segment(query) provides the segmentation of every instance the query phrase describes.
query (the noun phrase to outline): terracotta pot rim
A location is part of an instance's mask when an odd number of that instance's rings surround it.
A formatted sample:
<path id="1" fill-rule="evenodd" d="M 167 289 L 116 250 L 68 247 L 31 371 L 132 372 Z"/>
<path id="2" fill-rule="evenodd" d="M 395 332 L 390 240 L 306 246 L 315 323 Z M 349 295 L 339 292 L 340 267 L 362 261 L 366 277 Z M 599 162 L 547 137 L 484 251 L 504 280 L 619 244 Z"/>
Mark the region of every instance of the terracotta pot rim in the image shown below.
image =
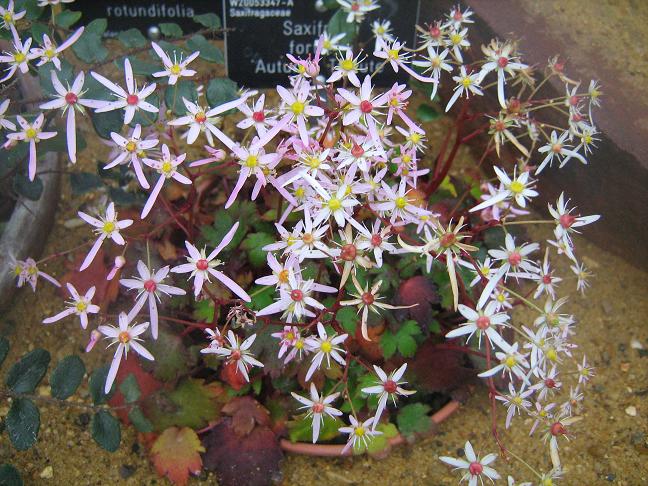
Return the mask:
<path id="1" fill-rule="evenodd" d="M 304 442 L 292 442 L 287 439 L 281 439 L 280 443 L 281 449 L 287 452 L 304 455 L 325 457 L 346 456 L 352 456 L 354 452 L 350 449 L 343 453 L 344 444 L 315 444 Z M 457 411 L 460 406 L 459 401 L 451 400 L 439 410 L 430 416 L 430 419 L 434 425 L 440 424 Z M 389 447 L 395 446 L 405 443 L 406 439 L 399 433 L 399 434 L 389 439 L 388 442 Z M 423 435 L 430 435 L 434 434 L 434 426 L 430 432 Z"/>

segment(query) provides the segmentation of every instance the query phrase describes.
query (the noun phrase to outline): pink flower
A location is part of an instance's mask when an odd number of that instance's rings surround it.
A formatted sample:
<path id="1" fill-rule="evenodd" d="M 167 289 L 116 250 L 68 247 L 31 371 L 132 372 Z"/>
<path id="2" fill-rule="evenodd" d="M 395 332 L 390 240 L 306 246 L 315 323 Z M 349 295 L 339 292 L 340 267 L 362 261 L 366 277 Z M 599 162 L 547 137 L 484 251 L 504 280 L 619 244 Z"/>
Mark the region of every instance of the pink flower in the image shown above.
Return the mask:
<path id="1" fill-rule="evenodd" d="M 144 206 L 141 215 L 142 220 L 148 215 L 154 204 L 162 188 L 165 181 L 169 179 L 173 179 L 182 184 L 191 185 L 192 183 L 191 179 L 181 174 L 177 171 L 178 167 L 184 162 L 187 154 L 182 154 L 176 157 L 172 157 L 167 144 L 162 144 L 162 159 L 158 160 L 154 160 L 146 158 L 143 159 L 144 164 L 156 170 L 161 175 L 152 190 L 147 201 Z"/>
<path id="2" fill-rule="evenodd" d="M 88 323 L 88 314 L 97 314 L 100 310 L 99 306 L 91 303 L 92 297 L 94 296 L 96 288 L 94 286 L 88 289 L 84 296 L 80 295 L 72 284 L 66 283 L 68 291 L 72 297 L 72 300 L 67 303 L 68 308 L 52 317 L 47 318 L 43 320 L 43 323 L 48 324 L 55 322 L 73 314 L 79 316 L 82 328 L 86 330 Z"/>
<path id="3" fill-rule="evenodd" d="M 247 382 L 249 382 L 248 368 L 251 366 L 264 367 L 263 363 L 254 358 L 249 349 L 256 338 L 256 333 L 250 336 L 240 344 L 239 339 L 230 329 L 227 334 L 227 343 L 220 347 L 210 347 L 203 350 L 207 353 L 213 353 L 228 359 L 228 363 L 235 363 L 237 372 L 241 372 Z"/>
<path id="4" fill-rule="evenodd" d="M 33 181 L 36 175 L 37 161 L 36 144 L 45 139 L 49 139 L 55 136 L 57 132 L 42 132 L 44 121 L 44 116 L 41 112 L 36 118 L 33 123 L 29 123 L 26 119 L 19 115 L 15 117 L 22 130 L 12 133 L 7 134 L 8 140 L 4 148 L 8 148 L 9 144 L 15 141 L 22 141 L 29 144 L 29 153 L 28 174 L 30 181 Z"/>
<path id="5" fill-rule="evenodd" d="M 94 231 L 99 235 L 80 267 L 80 271 L 84 270 L 91 264 L 103 242 L 107 238 L 111 238 L 116 244 L 124 246 L 125 240 L 119 231 L 132 225 L 133 221 L 129 219 L 118 221 L 113 202 L 111 202 L 106 209 L 105 215 L 99 219 L 93 217 L 81 211 L 78 212 L 79 217 L 91 225 L 95 227 Z"/>
<path id="6" fill-rule="evenodd" d="M 250 302 L 251 298 L 239 285 L 220 271 L 215 270 L 215 267 L 223 265 L 223 262 L 215 258 L 222 250 L 226 246 L 231 242 L 239 225 L 237 221 L 225 236 L 218 246 L 206 257 L 205 247 L 200 251 L 193 245 L 187 241 L 185 243 L 189 256 L 187 257 L 188 263 L 179 265 L 170 270 L 174 273 L 191 273 L 190 278 L 194 277 L 194 293 L 196 297 L 200 294 L 205 280 L 210 281 L 210 274 L 218 280 L 244 301 Z"/>
<path id="7" fill-rule="evenodd" d="M 137 124 L 128 139 L 115 132 L 111 132 L 110 137 L 122 152 L 103 168 L 109 169 L 123 163 L 131 163 L 140 184 L 144 189 L 148 189 L 150 186 L 143 172 L 142 163 L 140 159 L 141 155 L 158 144 L 160 140 L 153 138 L 141 139 L 142 129 L 141 125 Z"/>
<path id="8" fill-rule="evenodd" d="M 379 395 L 378 405 L 373 424 L 374 430 L 379 421 L 381 416 L 387 405 L 389 397 L 395 405 L 397 395 L 406 396 L 416 393 L 414 390 L 406 390 L 400 386 L 406 384 L 406 381 L 400 381 L 407 368 L 407 362 L 399 368 L 388 375 L 379 367 L 374 365 L 374 369 L 379 379 L 378 385 L 362 388 L 362 392 L 368 394 L 374 394 Z"/>
<path id="9" fill-rule="evenodd" d="M 41 66 L 49 62 L 53 63 L 57 70 L 61 71 L 61 63 L 58 55 L 77 41 L 84 32 L 84 26 L 78 29 L 67 39 L 59 46 L 52 42 L 47 34 L 43 34 L 43 40 L 41 47 L 33 48 L 31 49 L 31 53 L 35 58 L 40 56 L 40 59 L 36 66 Z"/>

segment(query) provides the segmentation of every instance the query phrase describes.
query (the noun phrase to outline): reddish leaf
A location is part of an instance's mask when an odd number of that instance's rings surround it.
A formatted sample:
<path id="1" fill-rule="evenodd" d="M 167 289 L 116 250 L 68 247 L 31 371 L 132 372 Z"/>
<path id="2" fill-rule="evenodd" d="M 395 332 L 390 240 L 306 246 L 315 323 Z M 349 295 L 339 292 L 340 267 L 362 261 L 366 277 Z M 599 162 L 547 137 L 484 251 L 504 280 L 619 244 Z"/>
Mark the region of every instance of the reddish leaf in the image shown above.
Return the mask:
<path id="1" fill-rule="evenodd" d="M 136 355 L 130 353 L 127 359 L 123 360 L 120 365 L 115 381 L 115 386 L 116 392 L 110 399 L 109 404 L 113 407 L 120 407 L 125 404 L 124 397 L 120 390 L 119 386 L 128 375 L 133 374 L 138 384 L 141 394 L 139 400 L 141 403 L 148 397 L 161 388 L 162 383 L 154 378 L 151 373 L 144 371 L 139 360 Z M 125 423 L 129 423 L 128 414 L 129 408 L 116 408 L 115 411 L 119 418 Z"/>
<path id="2" fill-rule="evenodd" d="M 203 457 L 205 469 L 217 472 L 219 486 L 266 486 L 280 477 L 280 461 L 284 458 L 276 436 L 267 426 L 256 426 L 249 435 L 242 437 L 234 430 L 232 419 L 226 418 L 218 425 L 203 439 L 203 443 L 207 450 Z"/>
<path id="3" fill-rule="evenodd" d="M 189 473 L 196 475 L 200 473 L 202 466 L 202 460 L 199 453 L 205 451 L 195 431 L 189 428 L 180 428 L 172 427 L 165 430 L 156 440 L 151 450 L 151 458 L 157 471 L 160 476 L 166 475 L 174 484 L 183 485 L 187 484 L 189 477 Z"/>
<path id="4" fill-rule="evenodd" d="M 78 253 L 75 258 L 74 262 L 67 264 L 69 270 L 60 280 L 62 286 L 60 291 L 65 298 L 69 297 L 65 284 L 70 283 L 75 287 L 80 294 L 84 294 L 90 287 L 95 286 L 96 290 L 93 302 L 101 307 L 102 312 L 106 312 L 108 305 L 115 301 L 118 295 L 119 289 L 119 275 L 109 281 L 105 279 L 110 270 L 104 263 L 105 252 L 100 249 L 90 266 L 82 272 L 78 271 L 86 255 L 87 250 Z"/>
<path id="5" fill-rule="evenodd" d="M 220 379 L 224 381 L 230 385 L 234 390 L 239 390 L 248 383 L 240 371 L 238 371 L 237 366 L 235 362 L 226 362 L 221 368 L 220 375 Z"/>
<path id="6" fill-rule="evenodd" d="M 408 309 L 409 315 L 422 326 L 427 326 L 432 318 L 431 309 L 432 304 L 438 303 L 438 296 L 432 282 L 424 276 L 415 276 L 403 282 L 400 286 L 398 290 L 397 300 L 399 305 L 409 306 L 414 304 L 414 307 Z"/>
<path id="7" fill-rule="evenodd" d="M 270 416 L 268 410 L 255 400 L 248 396 L 234 398 L 222 408 L 222 412 L 232 417 L 231 425 L 234 431 L 240 436 L 245 436 L 251 433 L 256 424 L 266 426 L 270 425 Z"/>
<path id="8" fill-rule="evenodd" d="M 452 391 L 474 380 L 475 370 L 462 366 L 463 354 L 455 350 L 438 348 L 434 342 L 428 341 L 419 348 L 415 357 L 411 362 L 408 370 L 411 374 L 413 387 L 428 392 L 447 392 Z"/>

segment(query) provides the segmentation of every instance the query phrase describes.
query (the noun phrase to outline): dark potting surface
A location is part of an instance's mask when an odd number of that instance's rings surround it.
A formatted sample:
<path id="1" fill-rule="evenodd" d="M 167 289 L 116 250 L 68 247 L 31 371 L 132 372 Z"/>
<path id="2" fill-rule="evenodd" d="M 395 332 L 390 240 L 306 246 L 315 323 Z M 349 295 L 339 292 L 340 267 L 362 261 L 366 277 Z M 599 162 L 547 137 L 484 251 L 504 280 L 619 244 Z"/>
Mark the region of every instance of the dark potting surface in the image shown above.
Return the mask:
<path id="1" fill-rule="evenodd" d="M 633 348 L 633 341 L 648 349 L 648 327 L 644 321 L 648 311 L 648 275 L 580 238 L 577 243 L 581 257 L 596 275 L 585 299 L 570 291 L 573 298 L 568 310 L 577 316 L 579 323 L 576 341 L 589 356 L 598 373 L 586 397 L 584 420 L 574 427 L 575 440 L 561 445 L 567 479 L 561 484 L 634 486 L 648 483 L 648 404 L 648 357 L 644 351 Z M 394 450 L 384 460 L 366 457 L 331 459 L 289 456 L 284 463 L 283 472 L 285 485 L 336 484 L 423 484 L 427 485 L 456 484 L 458 478 L 437 460 L 439 455 L 455 455 L 467 438 L 481 454 L 496 451 L 488 429 L 488 402 L 485 389 L 480 388 L 456 414 L 438 428 L 437 435 Z M 99 449 L 90 437 L 87 420 L 82 409 L 41 406 L 42 424 L 38 443 L 31 451 L 18 453 L 8 443 L 5 435 L 0 438 L 0 462 L 10 462 L 20 469 L 26 484 L 63 485 L 72 484 L 87 485 L 123 484 L 138 485 L 168 484 L 167 480 L 156 477 L 143 448 L 138 446 L 133 429 L 124 428 L 120 450 L 113 455 Z M 556 28 L 568 29 L 575 24 L 580 40 L 592 38 L 593 44 L 602 46 L 606 62 L 628 63 L 628 72 L 646 72 L 645 34 L 641 16 L 631 14 L 641 1 L 596 2 L 595 8 L 584 8 L 582 2 L 537 1 L 525 0 L 529 8 L 556 15 Z M 36 296 L 28 290 L 20 292 L 12 309 L 3 316 L 2 323 L 13 346 L 6 363 L 14 362 L 20 354 L 36 347 L 48 348 L 54 361 L 72 353 L 79 353 L 88 336 L 75 323 L 65 321 L 47 328 L 40 323 L 43 317 L 60 309 L 60 296 L 50 287 L 43 285 Z M 72 198 L 66 181 L 56 226 L 47 244 L 46 254 L 73 247 L 88 238 L 87 228 L 67 229 L 62 224 L 73 217 L 80 201 Z M 530 423 L 518 419 L 512 429 L 503 433 L 505 444 L 516 444 L 515 451 L 540 469 L 549 468 L 547 456 L 538 438 L 527 438 Z M 495 464 L 500 474 L 512 473 L 518 481 L 532 479 L 531 475 L 515 463 L 508 465 L 499 460 Z M 110 359 L 105 353 L 97 350 L 83 358 L 87 368 L 92 369 Z M 94 171 L 94 154 L 88 151 L 80 156 L 80 163 Z M 64 272 L 61 262 L 43 269 L 55 274 Z M 564 262 L 559 260 L 558 271 L 562 277 L 570 273 Z M 638 93 L 646 93 L 646 78 L 638 79 Z M 76 400 L 88 401 L 87 388 L 83 388 Z M 215 484 L 215 477 L 205 474 L 204 483 Z M 50 388 L 44 382 L 38 393 L 46 394 Z M 576 201 L 586 211 L 587 201 Z M 0 416 L 6 415 L 8 407 L 0 408 Z M 201 479 L 191 479 L 189 484 L 201 484 Z M 573 288 L 571 280 L 562 285 Z M 431 131 L 438 130 L 435 126 L 425 126 Z"/>

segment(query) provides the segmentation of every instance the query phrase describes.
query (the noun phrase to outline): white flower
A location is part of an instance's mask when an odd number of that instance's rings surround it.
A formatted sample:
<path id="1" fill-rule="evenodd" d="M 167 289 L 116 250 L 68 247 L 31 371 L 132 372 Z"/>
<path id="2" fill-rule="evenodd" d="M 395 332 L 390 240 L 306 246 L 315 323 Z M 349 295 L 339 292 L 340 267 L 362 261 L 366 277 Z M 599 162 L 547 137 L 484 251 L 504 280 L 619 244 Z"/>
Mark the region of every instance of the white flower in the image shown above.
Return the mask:
<path id="1" fill-rule="evenodd" d="M 88 323 L 88 313 L 93 314 L 98 313 L 100 310 L 99 306 L 91 303 L 91 301 L 95 293 L 96 289 L 94 286 L 90 287 L 82 297 L 71 283 L 66 284 L 69 293 L 72 297 L 72 300 L 67 303 L 68 308 L 52 317 L 47 318 L 43 320 L 43 323 L 48 324 L 55 322 L 75 313 L 79 317 L 82 328 L 86 330 Z"/>
<path id="2" fill-rule="evenodd" d="M 479 88 L 480 80 L 479 73 L 467 74 L 465 66 L 461 65 L 460 68 L 460 76 L 453 76 L 453 79 L 457 84 L 454 89 L 454 93 L 446 106 L 445 110 L 447 113 L 460 96 L 465 95 L 469 99 L 470 94 L 483 95 L 483 92 Z"/>
<path id="3" fill-rule="evenodd" d="M 513 53 L 514 48 L 513 44 L 507 42 L 502 45 L 499 41 L 494 40 L 487 46 L 482 46 L 482 50 L 487 57 L 487 62 L 482 66 L 482 70 L 480 74 L 482 82 L 486 74 L 496 70 L 498 77 L 497 90 L 499 103 L 502 108 L 506 109 L 506 100 L 504 92 L 505 75 L 515 76 L 515 71 L 519 71 L 527 68 L 528 66 L 519 62 L 516 55 Z"/>
<path id="4" fill-rule="evenodd" d="M 374 0 L 366 0 L 362 1 L 354 0 L 337 0 L 337 3 L 341 6 L 343 11 L 347 14 L 346 23 L 361 23 L 364 19 L 366 14 L 371 11 L 378 9 L 381 6 Z"/>
<path id="5" fill-rule="evenodd" d="M 539 244 L 535 243 L 524 243 L 518 246 L 515 243 L 514 237 L 509 233 L 505 236 L 505 248 L 489 250 L 489 254 L 494 260 L 502 262 L 502 266 L 496 275 L 500 278 L 503 274 L 507 274 L 511 269 L 515 272 L 527 272 L 527 274 L 515 273 L 513 276 L 527 278 L 532 274 L 537 272 L 537 267 L 534 262 L 526 257 L 530 254 L 539 249 Z M 502 271 L 503 267 L 507 270 Z"/>
<path id="6" fill-rule="evenodd" d="M 9 65 L 6 75 L 0 81 L 2 83 L 13 77 L 18 69 L 22 74 L 26 74 L 29 70 L 29 66 L 28 63 L 35 58 L 34 54 L 30 53 L 30 48 L 32 41 L 31 37 L 22 42 L 13 28 L 12 30 L 14 35 L 13 44 L 13 52 L 5 51 L 0 57 L 0 63 L 5 63 Z"/>
<path id="7" fill-rule="evenodd" d="M 137 124 L 128 139 L 115 132 L 111 132 L 110 136 L 115 144 L 119 147 L 121 153 L 109 163 L 102 168 L 109 169 L 123 163 L 131 163 L 139 183 L 145 189 L 149 189 L 150 185 L 143 172 L 142 163 L 140 159 L 149 150 L 156 146 L 160 141 L 155 138 L 141 139 L 142 129 L 141 125 Z"/>
<path id="8" fill-rule="evenodd" d="M 313 357 L 311 364 L 305 376 L 305 381 L 309 381 L 314 372 L 319 369 L 325 357 L 327 368 L 331 367 L 330 359 L 332 358 L 341 365 L 345 365 L 345 360 L 341 354 L 346 352 L 337 345 L 342 343 L 347 339 L 348 334 L 337 335 L 335 334 L 329 338 L 325 329 L 321 322 L 317 323 L 318 336 L 312 336 L 306 339 L 306 344 L 309 350 L 316 353 Z"/>
<path id="9" fill-rule="evenodd" d="M 417 392 L 413 390 L 407 390 L 399 386 L 406 384 L 406 381 L 400 381 L 407 368 L 407 362 L 399 368 L 393 371 L 388 375 L 379 367 L 375 365 L 373 367 L 379 379 L 378 385 L 362 388 L 362 392 L 368 394 L 375 394 L 379 395 L 378 405 L 374 419 L 373 426 L 374 431 L 379 421 L 381 416 L 387 405 L 389 397 L 391 398 L 395 406 L 397 395 L 404 396 L 408 396 Z"/>
<path id="10" fill-rule="evenodd" d="M 466 37 L 468 30 L 467 28 L 460 30 L 461 26 L 456 26 L 448 35 L 446 45 L 451 51 L 458 63 L 463 63 L 462 49 L 470 48 L 470 43 Z M 447 24 L 442 27 L 447 29 Z M 465 75 L 465 69 L 464 72 Z"/>
<path id="11" fill-rule="evenodd" d="M 563 239 L 568 245 L 572 246 L 570 233 L 580 233 L 576 228 L 590 224 L 600 219 L 600 215 L 580 216 L 575 216 L 571 214 L 576 208 L 568 208 L 569 198 L 565 202 L 564 192 L 562 192 L 557 201 L 555 209 L 551 204 L 548 204 L 548 209 L 551 215 L 554 219 L 556 223 L 556 227 L 554 231 L 556 238 Z"/>
<path id="12" fill-rule="evenodd" d="M 481 348 L 481 339 L 484 334 L 492 344 L 496 344 L 501 350 L 508 351 L 511 346 L 505 341 L 497 330 L 496 326 L 506 327 L 509 317 L 506 313 L 496 313 L 497 303 L 491 300 L 484 309 L 474 310 L 462 304 L 458 305 L 458 310 L 468 321 L 464 323 L 458 328 L 447 333 L 445 337 L 450 339 L 469 334 L 466 341 L 469 342 L 473 334 L 477 333 L 478 339 L 478 348 Z"/>
<path id="13" fill-rule="evenodd" d="M 26 14 L 26 9 L 19 12 L 15 12 L 14 0 L 9 0 L 7 7 L 0 6 L 0 20 L 2 20 L 2 24 L 0 26 L 5 29 L 10 30 L 15 36 L 17 33 L 15 27 L 15 22 L 23 18 Z"/>
<path id="14" fill-rule="evenodd" d="M 495 166 L 493 168 L 497 176 L 501 183 L 500 188 L 495 194 L 469 210 L 472 212 L 478 211 L 500 203 L 505 200 L 513 198 L 520 207 L 525 208 L 527 199 L 538 196 L 538 192 L 533 189 L 535 180 L 530 179 L 530 172 L 524 171 L 516 178 L 516 169 L 514 169 L 514 173 L 512 178 L 507 175 L 503 170 Z"/>
<path id="15" fill-rule="evenodd" d="M 505 351 L 507 352 L 496 352 L 495 356 L 501 362 L 489 370 L 488 370 L 477 375 L 482 378 L 489 378 L 502 370 L 502 375 L 507 372 L 511 380 L 513 374 L 518 378 L 528 385 L 530 385 L 527 375 L 524 368 L 529 368 L 529 364 L 523 355 L 518 352 L 518 343 L 516 342 Z"/>
<path id="16" fill-rule="evenodd" d="M 289 276 L 291 273 L 296 274 L 300 273 L 299 265 L 295 256 L 290 255 L 283 264 L 279 262 L 273 253 L 269 252 L 266 255 L 268 267 L 272 270 L 272 274 L 267 276 L 261 277 L 255 280 L 255 283 L 259 285 L 269 286 L 273 285 L 277 287 L 286 286 L 289 282 Z"/>
<path id="17" fill-rule="evenodd" d="M 538 149 L 538 153 L 547 153 L 547 154 L 538 167 L 535 173 L 537 176 L 547 165 L 551 166 L 555 156 L 560 163 L 560 167 L 564 166 L 571 158 L 576 158 L 584 164 L 587 164 L 587 160 L 580 154 L 574 150 L 570 149 L 570 146 L 565 144 L 565 142 L 570 135 L 569 131 L 565 131 L 558 137 L 557 132 L 553 129 L 549 142 Z"/>
<path id="18" fill-rule="evenodd" d="M 276 119 L 268 116 L 269 111 L 264 108 L 265 102 L 265 94 L 261 94 L 251 107 L 244 103 L 237 106 L 237 107 L 246 117 L 236 125 L 238 128 L 247 129 L 253 126 L 259 136 L 266 135 L 265 134 L 272 123 L 276 122 Z"/>
<path id="19" fill-rule="evenodd" d="M 33 181 L 36 175 L 37 163 L 37 159 L 36 144 L 45 139 L 49 139 L 55 137 L 58 132 L 46 132 L 42 131 L 44 120 L 44 116 L 41 112 L 31 124 L 26 119 L 19 115 L 15 117 L 21 129 L 13 133 L 7 134 L 7 142 L 5 148 L 12 142 L 22 141 L 29 144 L 29 153 L 28 174 L 30 181 Z"/>
<path id="20" fill-rule="evenodd" d="M 121 360 L 124 355 L 128 356 L 128 351 L 132 348 L 135 352 L 146 359 L 153 361 L 154 359 L 153 355 L 141 344 L 137 341 L 143 341 L 138 336 L 144 333 L 149 326 L 148 322 L 130 326 L 126 313 L 119 313 L 119 327 L 102 325 L 97 328 L 106 338 L 112 340 L 109 346 L 116 344 L 118 345 L 109 370 L 104 388 L 104 393 L 108 394 L 111 389 L 119 368 Z"/>
<path id="21" fill-rule="evenodd" d="M 145 158 L 142 161 L 148 166 L 154 169 L 160 174 L 157 182 L 153 188 L 142 210 L 141 217 L 143 220 L 148 215 L 154 204 L 162 188 L 165 181 L 172 179 L 182 184 L 191 185 L 192 183 L 191 179 L 179 173 L 178 169 L 185 159 L 187 154 L 181 154 L 176 157 L 172 157 L 167 144 L 162 144 L 162 159 L 156 160 Z"/>
<path id="22" fill-rule="evenodd" d="M 468 486 L 477 486 L 479 481 L 483 482 L 483 475 L 492 481 L 500 478 L 500 475 L 490 466 L 497 458 L 496 454 L 489 454 L 480 459 L 476 456 L 471 444 L 467 441 L 465 444 L 464 449 L 466 459 L 460 459 L 444 456 L 438 457 L 441 461 L 452 466 L 457 470 L 466 470 L 460 481 L 468 480 Z"/>
<path id="23" fill-rule="evenodd" d="M 348 50 L 344 51 L 344 57 L 337 55 L 337 62 L 332 73 L 326 81 L 328 83 L 333 83 L 343 78 L 347 78 L 352 85 L 358 88 L 362 85 L 361 84 L 357 74 L 361 69 L 360 65 L 364 58 L 363 54 L 358 54 L 355 58 L 352 50 Z"/>
<path id="24" fill-rule="evenodd" d="M 19 260 L 14 260 L 12 256 L 10 256 L 10 261 L 9 265 L 17 279 L 17 287 L 21 288 L 25 283 L 29 283 L 35 293 L 38 277 L 41 277 L 48 281 L 57 287 L 61 287 L 61 285 L 58 281 L 48 274 L 39 270 L 35 261 L 31 258 L 27 258 L 23 261 Z"/>
<path id="25" fill-rule="evenodd" d="M 156 84 L 145 85 L 138 91 L 130 61 L 126 57 L 124 64 L 125 76 L 127 91 L 103 76 L 95 72 L 91 72 L 91 75 L 100 83 L 110 90 L 118 99 L 115 101 L 104 101 L 101 107 L 95 110 L 98 113 L 121 109 L 125 109 L 124 120 L 124 124 L 128 124 L 132 121 L 136 111 L 141 109 L 148 112 L 154 113 L 158 113 L 159 109 L 153 105 L 145 101 L 156 89 Z"/>
<path id="26" fill-rule="evenodd" d="M 5 114 L 7 111 L 10 103 L 10 99 L 4 99 L 0 104 L 0 127 L 8 130 L 15 131 L 16 127 L 14 123 L 9 120 L 5 119 Z"/>
<path id="27" fill-rule="evenodd" d="M 372 426 L 376 419 L 372 417 L 361 423 L 355 416 L 350 415 L 349 418 L 350 422 L 350 426 L 340 427 L 339 432 L 350 435 L 347 442 L 341 453 L 345 454 L 349 449 L 358 450 L 363 446 L 366 448 L 376 435 L 382 435 L 382 431 L 375 430 Z"/>
<path id="28" fill-rule="evenodd" d="M 307 417 L 312 416 L 312 430 L 313 428 L 312 442 L 316 443 L 319 436 L 320 428 L 324 421 L 324 414 L 331 417 L 343 415 L 341 411 L 329 405 L 341 394 L 338 392 L 325 396 L 323 394 L 320 396 L 314 383 L 310 384 L 310 399 L 292 392 L 291 395 L 304 406 L 299 409 L 308 409 Z"/>
<path id="29" fill-rule="evenodd" d="M 228 363 L 235 363 L 237 372 L 241 372 L 247 382 L 249 382 L 248 368 L 251 366 L 264 367 L 263 363 L 254 358 L 249 350 L 256 338 L 256 334 L 253 334 L 240 343 L 238 337 L 230 329 L 227 334 L 227 343 L 220 347 L 209 347 L 204 352 L 216 354 L 227 359 Z"/>
<path id="30" fill-rule="evenodd" d="M 40 109 L 62 109 L 62 115 L 67 112 L 66 129 L 66 138 L 69 158 L 72 163 L 76 163 L 76 120 L 75 116 L 77 111 L 83 115 L 86 114 L 84 107 L 96 108 L 100 107 L 103 102 L 96 100 L 81 98 L 85 92 L 83 89 L 85 77 L 83 72 L 79 73 L 73 82 L 71 87 L 65 88 L 59 79 L 55 70 L 51 70 L 51 77 L 52 84 L 57 94 L 56 98 L 50 101 L 40 105 Z"/>
<path id="31" fill-rule="evenodd" d="M 189 254 L 187 257 L 188 263 L 179 265 L 170 270 L 174 273 L 191 273 L 190 278 L 194 277 L 194 293 L 196 297 L 200 294 L 205 280 L 210 282 L 210 275 L 213 276 L 245 302 L 250 302 L 251 298 L 239 285 L 220 271 L 215 270 L 214 268 L 224 264 L 221 260 L 215 259 L 218 255 L 232 240 L 239 226 L 239 222 L 236 222 L 224 237 L 217 247 L 206 257 L 205 247 L 200 251 L 193 245 L 185 240 L 185 245 Z"/>
<path id="32" fill-rule="evenodd" d="M 40 59 L 36 66 L 41 66 L 49 62 L 53 63 L 57 70 L 61 71 L 61 63 L 58 55 L 77 41 L 84 32 L 84 26 L 78 29 L 67 39 L 59 46 L 52 42 L 47 34 L 43 34 L 43 41 L 41 47 L 31 49 L 31 54 L 35 57 L 33 58 L 39 57 Z"/>
<path id="33" fill-rule="evenodd" d="M 520 415 L 520 410 L 528 411 L 531 405 L 530 401 L 525 399 L 535 392 L 533 388 L 525 390 L 525 384 L 522 385 L 519 391 L 516 390 L 512 383 L 509 383 L 509 394 L 502 394 L 494 396 L 496 399 L 503 402 L 507 407 L 507 414 L 505 424 L 506 428 L 509 428 L 513 417 L 516 413 Z"/>
<path id="34" fill-rule="evenodd" d="M 326 221 L 332 216 L 338 226 L 344 226 L 346 221 L 351 218 L 350 212 L 353 207 L 360 204 L 358 200 L 354 198 L 348 192 L 349 185 L 342 183 L 336 189 L 334 185 L 328 191 L 316 180 L 308 174 L 304 174 L 303 178 L 314 188 L 321 198 L 314 220 L 314 226 L 317 226 Z"/>
<path id="35" fill-rule="evenodd" d="M 186 295 L 185 290 L 172 286 L 160 283 L 167 277 L 169 270 L 169 266 L 165 266 L 156 272 L 151 270 L 140 260 L 137 264 L 137 269 L 139 274 L 139 278 L 120 279 L 120 284 L 125 286 L 130 290 L 138 290 L 137 298 L 134 306 L 128 315 L 128 320 L 131 322 L 140 311 L 148 300 L 150 322 L 153 340 L 158 338 L 158 314 L 157 303 L 160 299 L 160 293 L 171 295 Z"/>
<path id="36" fill-rule="evenodd" d="M 344 110 L 343 122 L 343 126 L 354 125 L 361 121 L 367 126 L 372 139 L 377 150 L 382 154 L 384 150 L 377 127 L 378 121 L 376 117 L 382 114 L 378 111 L 386 106 L 387 98 L 387 93 L 382 93 L 372 98 L 372 78 L 368 74 L 364 79 L 362 84 L 357 94 L 343 88 L 338 88 L 338 93 L 348 102 L 349 106 Z"/>
<path id="37" fill-rule="evenodd" d="M 588 281 L 592 276 L 592 273 L 587 270 L 583 263 L 574 262 L 576 264 L 570 266 L 570 268 L 577 277 L 577 291 L 579 291 L 584 295 L 586 288 L 590 285 Z"/>
<path id="38" fill-rule="evenodd" d="M 91 264 L 103 242 L 107 238 L 111 238 L 117 245 L 125 245 L 125 240 L 119 231 L 132 225 L 133 221 L 129 219 L 118 221 L 113 201 L 106 208 L 105 215 L 99 219 L 93 217 L 83 212 L 79 211 L 78 216 L 90 225 L 94 226 L 94 230 L 98 237 L 80 267 L 79 271 L 83 271 Z"/>
<path id="39" fill-rule="evenodd" d="M 151 74 L 156 78 L 169 76 L 168 85 L 175 85 L 178 79 L 182 77 L 191 77 L 196 74 L 196 71 L 191 69 L 187 69 L 188 64 L 196 58 L 201 53 L 198 51 L 194 52 L 184 59 L 182 59 L 182 55 L 181 53 L 179 62 L 176 56 L 176 52 L 174 49 L 174 60 L 172 61 L 169 56 L 159 45 L 152 41 L 151 46 L 162 61 L 164 66 L 164 70 Z"/>
<path id="40" fill-rule="evenodd" d="M 345 51 L 350 49 L 349 46 L 340 45 L 340 41 L 347 35 L 344 33 L 337 34 L 334 36 L 330 36 L 327 31 L 323 31 L 320 38 L 321 40 L 321 55 L 326 55 L 335 51 Z M 315 40 L 315 46 L 316 48 L 320 40 Z"/>
<path id="41" fill-rule="evenodd" d="M 298 130 L 301 140 L 305 145 L 309 145 L 309 136 L 306 124 L 307 117 L 318 117 L 324 115 L 324 111 L 321 107 L 310 105 L 310 84 L 303 80 L 292 92 L 281 86 L 277 86 L 276 89 L 282 100 L 283 110 L 286 113 L 285 120 L 297 123 Z"/>
<path id="42" fill-rule="evenodd" d="M 439 49 L 431 44 L 427 46 L 428 56 L 423 60 L 416 60 L 411 63 L 415 66 L 424 68 L 424 73 L 430 73 L 430 78 L 437 81 L 433 83 L 432 91 L 430 95 L 430 100 L 435 97 L 438 87 L 442 71 L 451 72 L 453 68 L 449 62 L 445 62 L 449 53 L 449 49 L 444 49 L 439 53 Z"/>

